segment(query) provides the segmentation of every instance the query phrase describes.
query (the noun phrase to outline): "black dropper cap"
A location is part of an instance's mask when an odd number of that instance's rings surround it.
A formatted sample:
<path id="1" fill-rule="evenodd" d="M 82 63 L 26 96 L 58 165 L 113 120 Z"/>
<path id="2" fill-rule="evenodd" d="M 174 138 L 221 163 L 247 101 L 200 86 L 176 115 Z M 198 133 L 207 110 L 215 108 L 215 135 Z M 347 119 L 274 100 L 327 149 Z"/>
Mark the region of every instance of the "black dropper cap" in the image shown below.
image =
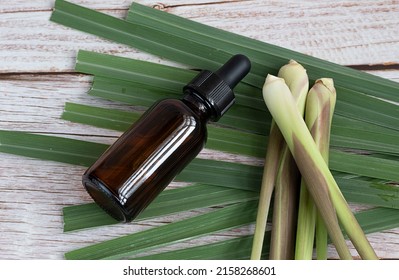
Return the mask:
<path id="1" fill-rule="evenodd" d="M 212 121 L 216 121 L 234 104 L 235 98 L 233 88 L 247 75 L 251 68 L 251 64 L 249 60 L 245 55 L 237 54 L 231 58 L 215 72 L 213 72 L 206 70 L 201 71 L 194 79 L 183 88 L 185 93 L 194 93 L 200 96 L 213 111 L 211 119 Z"/>

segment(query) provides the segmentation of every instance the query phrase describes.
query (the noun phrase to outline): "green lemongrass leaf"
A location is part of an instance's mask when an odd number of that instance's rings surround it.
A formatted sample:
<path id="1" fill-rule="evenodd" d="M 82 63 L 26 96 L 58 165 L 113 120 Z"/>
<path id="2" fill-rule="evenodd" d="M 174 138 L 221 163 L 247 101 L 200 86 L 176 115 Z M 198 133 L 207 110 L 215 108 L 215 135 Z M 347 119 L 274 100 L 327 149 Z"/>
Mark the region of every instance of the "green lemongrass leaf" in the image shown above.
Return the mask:
<path id="1" fill-rule="evenodd" d="M 143 257 L 135 258 L 133 259 L 150 260 L 184 260 L 217 259 L 221 260 L 244 259 L 248 259 L 250 255 L 249 247 L 252 242 L 252 236 L 245 236 L 205 245 L 192 247 L 183 249 L 154 254 L 150 254 Z M 399 210 L 384 208 L 377 208 L 363 211 L 354 214 L 362 227 L 367 234 L 383 231 L 399 227 Z M 265 235 L 265 242 L 263 248 L 262 257 L 266 258 L 268 254 L 268 250 L 270 235 L 270 230 Z"/>
<path id="2" fill-rule="evenodd" d="M 391 184 L 382 184 L 384 183 L 351 178 L 352 179 L 341 177 L 335 176 L 336 181 L 340 188 L 346 200 L 355 203 L 357 203 L 378 206 L 389 208 L 399 209 L 399 186 Z"/>
<path id="3" fill-rule="evenodd" d="M 358 155 L 346 152 L 335 150 L 331 150 L 330 167 L 333 170 L 362 176 L 387 180 L 399 181 L 399 163 L 397 160 L 380 158 L 369 155 Z M 76 104 L 67 102 L 63 116 L 64 119 L 86 124 L 123 131 L 127 129 L 131 124 L 130 119 L 134 120 L 138 116 L 137 113 L 121 111 L 116 109 L 108 109 Z M 264 153 L 264 148 L 260 146 L 265 139 L 261 136 L 254 134 L 242 132 L 226 128 L 214 127 L 208 126 L 209 134 L 207 146 L 209 148 L 239 154 L 255 156 L 262 156 Z M 105 122 L 102 116 L 106 116 L 109 120 Z M 272 144 L 272 148 L 276 149 L 276 144 Z M 383 165 L 384 169 L 380 170 Z"/>
<path id="4" fill-rule="evenodd" d="M 161 89 L 154 86 L 133 82 L 129 82 L 121 80 L 112 79 L 99 76 L 94 76 L 92 86 L 89 92 L 89 96 L 90 95 L 113 101 L 120 102 L 136 106 L 150 107 L 158 100 L 168 98 L 176 98 L 176 92 L 165 90 L 167 89 Z"/>
<path id="5" fill-rule="evenodd" d="M 0 152 L 24 156 L 34 158 L 54 161 L 76 165 L 87 166 L 91 165 L 108 147 L 108 145 L 85 141 L 23 132 L 0 130 Z M 374 181 L 367 180 L 350 174 L 340 173 L 334 173 L 334 177 L 340 184 L 343 193 L 348 196 L 348 200 L 356 202 L 386 207 L 399 208 L 398 195 L 398 187 L 392 185 Z M 241 176 L 256 177 L 260 177 L 262 173 L 262 167 L 259 167 L 201 159 L 195 167 L 190 172 L 195 173 L 195 168 L 202 168 L 201 163 L 207 168 L 197 177 L 208 176 L 205 171 L 217 171 L 222 177 L 225 171 L 240 173 Z M 248 189 L 257 191 L 258 187 L 255 186 Z M 241 181 L 245 181 L 244 177 Z M 359 166 L 363 161 L 360 161 Z M 223 184 L 228 186 L 228 183 Z M 250 185 L 251 183 L 245 185 Z"/>
<path id="6" fill-rule="evenodd" d="M 80 72 L 91 73 L 97 75 L 110 75 L 110 68 L 117 72 L 117 77 L 123 79 L 128 79 L 136 81 L 133 85 L 137 88 L 133 92 L 137 95 L 137 89 L 142 84 L 153 85 L 156 91 L 150 94 L 155 98 L 154 102 L 166 97 L 164 93 L 156 96 L 156 92 L 161 88 L 162 84 L 165 84 L 167 95 L 171 95 L 171 90 L 175 90 L 175 98 L 182 98 L 183 94 L 182 92 L 183 86 L 190 82 L 192 79 L 193 70 L 185 74 L 183 69 L 142 61 L 100 54 L 84 51 L 80 51 L 77 58 L 76 70 Z M 238 103 L 227 111 L 219 121 L 220 124 L 231 126 L 244 130 L 263 134 L 268 128 L 270 116 L 265 110 L 256 110 L 246 106 L 242 106 Z M 106 99 L 111 99 L 115 95 L 117 102 L 120 98 L 120 93 L 116 92 L 109 95 Z M 132 85 L 127 88 L 123 87 L 121 90 L 125 94 L 128 88 L 131 89 Z M 182 82 L 174 80 L 177 77 L 182 77 Z M 140 96 L 139 104 L 132 105 L 141 105 L 142 97 Z M 148 90 L 148 85 L 144 87 Z M 142 95 L 143 91 L 138 91 Z"/>
<path id="7" fill-rule="evenodd" d="M 71 164 L 84 166 L 88 166 L 95 162 L 100 155 L 108 148 L 108 145 L 66 138 L 34 134 L 23 132 L 0 130 L 0 152 L 24 156 L 28 157 L 54 161 Z"/>
<path id="8" fill-rule="evenodd" d="M 63 119 L 78 123 L 82 123 L 89 124 L 93 126 L 98 127 L 107 128 L 119 131 L 124 131 L 128 129 L 132 124 L 138 120 L 142 113 L 134 112 L 130 112 L 114 109 L 109 109 L 98 107 L 67 102 L 65 104 L 64 111 L 62 115 Z"/>
<path id="9" fill-rule="evenodd" d="M 230 54 L 222 50 L 205 46 L 178 36 L 165 33 L 153 28 L 143 25 L 133 24 L 127 21 L 120 19 L 64 1 L 59 0 L 55 2 L 55 7 L 50 20 L 83 31 L 117 42 L 131 46 L 150 53 L 186 64 L 188 63 L 193 66 L 199 67 L 203 69 L 215 70 L 230 58 Z M 259 84 L 263 78 L 250 72 L 244 79 L 248 81 Z M 150 38 L 155 35 L 160 42 L 155 42 Z M 207 59 L 203 57 L 204 50 L 208 55 Z"/>
<path id="10" fill-rule="evenodd" d="M 363 121 L 367 123 L 375 124 L 398 131 L 399 129 L 397 125 L 399 116 L 399 106 L 376 98 L 365 94 L 366 89 L 366 85 L 364 85 L 364 91 L 359 90 L 359 91 L 350 90 L 343 87 L 336 86 L 337 98 L 335 113 L 350 118 Z M 347 81 L 347 84 L 357 81 L 353 79 Z M 392 91 L 391 96 L 394 96 L 394 91 Z"/>
<path id="11" fill-rule="evenodd" d="M 267 73 L 275 73 L 280 66 L 284 64 L 287 57 L 296 60 L 306 68 L 311 79 L 315 80 L 321 76 L 332 77 L 336 82 L 336 88 L 341 95 L 337 104 L 336 113 L 368 121 L 374 123 L 373 119 L 383 117 L 385 121 L 374 122 L 397 130 L 398 116 L 398 106 L 367 96 L 361 93 L 398 102 L 399 97 L 395 94 L 398 90 L 399 84 L 388 80 L 319 59 L 250 39 L 237 35 L 183 19 L 178 19 L 178 17 L 157 11 L 152 11 L 148 7 L 144 7 L 139 4 L 133 4 L 126 19 L 137 24 L 143 24 L 172 35 L 180 36 L 204 45 L 228 51 L 232 54 L 242 52 L 249 56 L 253 65 L 251 72 L 263 76 Z M 378 111 L 376 107 L 383 107 L 388 110 L 384 116 L 378 116 Z M 181 20 L 181 25 L 167 23 L 166 19 Z M 157 42 L 156 36 L 147 36 Z M 369 119 L 362 117 L 366 112 Z M 159 18 L 165 18 L 159 25 Z M 140 10 L 135 15 L 135 9 Z M 346 82 L 349 77 L 351 82 Z"/>
<path id="12" fill-rule="evenodd" d="M 192 66 L 214 70 L 231 57 L 225 51 L 229 48 L 228 44 L 223 50 L 209 47 L 187 39 L 167 33 L 144 25 L 134 24 L 88 9 L 63 1 L 58 0 L 51 18 L 53 21 L 118 42 L 123 43 L 160 56 L 185 63 L 189 62 Z M 367 115 L 362 114 L 362 109 L 369 101 L 362 102 L 363 93 L 392 99 L 392 94 L 398 88 L 396 83 L 368 75 L 364 73 L 350 69 L 321 60 L 284 49 L 262 43 L 240 36 L 229 33 L 225 33 L 232 38 L 236 36 L 240 37 L 240 44 L 244 42 L 251 42 L 260 43 L 263 48 L 262 53 L 267 55 L 269 59 L 260 59 L 261 63 L 272 63 L 277 70 L 285 61 L 287 57 L 295 59 L 307 68 L 309 75 L 328 76 L 338 80 L 337 84 L 356 85 L 351 89 L 337 87 L 337 91 L 344 97 L 349 96 L 353 93 L 357 94 L 361 103 L 349 109 L 353 112 L 343 111 L 344 114 L 355 114 L 356 118 L 369 122 L 387 126 L 395 130 L 399 129 L 396 124 L 399 119 L 396 114 L 390 115 L 366 109 Z M 257 80 L 254 84 L 260 88 L 263 82 L 263 78 L 266 73 L 273 73 L 273 71 L 262 71 L 261 75 L 250 73 L 245 80 L 251 82 Z M 398 111 L 396 105 L 374 99 L 378 103 L 382 102 L 385 111 Z M 340 98 L 336 110 L 337 115 L 341 113 Z M 347 84 L 346 79 L 349 75 L 353 81 Z M 273 54 L 273 49 L 278 50 L 280 56 Z M 354 102 L 346 101 L 348 106 L 352 106 Z M 336 68 L 337 71 L 331 72 L 330 68 Z M 251 61 L 257 61 L 251 55 Z M 184 47 L 185 51 L 178 48 Z M 216 60 L 224 60 L 219 62 Z"/>
<path id="13" fill-rule="evenodd" d="M 155 254 L 150 254 L 142 257 L 132 258 L 136 260 L 245 260 L 249 259 L 251 252 L 250 248 L 253 241 L 253 236 L 243 236 L 213 243 L 189 248 L 171 251 Z M 270 231 L 266 232 L 261 256 L 263 260 L 268 257 L 270 238 Z"/>
<path id="14" fill-rule="evenodd" d="M 62 117 L 63 119 L 71 121 L 119 131 L 126 131 L 140 115 L 136 112 L 130 112 L 114 109 L 108 109 L 72 103 L 66 103 Z M 237 154 L 241 154 L 251 156 L 255 156 L 264 155 L 265 151 L 264 144 L 268 139 L 264 136 L 210 125 L 208 128 L 208 137 L 206 145 L 207 148 Z"/>
<path id="15" fill-rule="evenodd" d="M 362 227 L 365 233 L 370 233 L 379 232 L 399 227 L 399 211 L 396 209 L 392 209 L 379 207 L 372 209 L 363 211 L 355 214 L 356 218 Z"/>
<path id="16" fill-rule="evenodd" d="M 197 158 L 192 161 L 176 178 L 176 180 L 190 182 L 195 182 L 215 185 L 252 191 L 258 191 L 262 175 L 261 168 L 255 166 L 212 160 L 199 159 Z"/>
<path id="17" fill-rule="evenodd" d="M 398 83 L 365 73 L 323 60 L 253 39 L 212 27 L 171 14 L 147 7 L 137 3 L 133 3 L 128 13 L 127 20 L 133 22 L 143 24 L 163 31 L 163 32 L 181 36 L 191 40 L 206 44 L 206 45 L 228 50 L 234 53 L 245 53 L 253 60 L 257 61 L 261 64 L 267 66 L 269 70 L 263 73 L 276 73 L 281 66 L 286 63 L 286 59 L 289 58 L 296 60 L 306 68 L 311 79 L 315 80 L 322 76 L 333 78 L 336 84 L 340 85 L 378 97 L 387 99 L 393 101 L 399 102 L 399 96 L 394 94 L 398 91 Z M 346 82 L 349 77 L 353 81 L 350 83 Z"/>
<path id="18" fill-rule="evenodd" d="M 364 150 L 382 153 L 399 154 L 399 140 L 398 142 L 399 132 L 372 124 L 356 120 L 350 119 L 336 115 L 334 118 L 334 123 L 332 129 L 331 142 L 331 146 L 339 148 L 347 148 Z M 157 89 L 151 90 L 128 82 L 95 76 L 93 84 L 89 94 L 106 99 L 125 103 L 133 105 L 148 107 L 161 98 L 174 98 L 176 93 L 166 93 L 162 92 Z M 261 135 L 266 133 L 263 131 L 258 131 Z M 263 125 L 268 126 L 269 120 Z M 261 127 L 258 123 L 257 127 Z M 256 156 L 261 156 L 261 153 Z"/>
<path id="19" fill-rule="evenodd" d="M 343 194 L 348 201 L 358 203 L 377 206 L 399 209 L 399 188 L 395 186 L 358 178 L 345 178 L 349 175 L 341 174 L 336 174 L 335 178 L 342 191 Z M 92 203 L 91 204 L 77 205 L 64 208 L 64 231 L 87 228 L 112 224 L 116 222 L 100 208 L 96 204 Z M 241 191 L 237 189 L 232 189 L 233 193 L 236 194 L 240 193 Z M 254 199 L 258 199 L 258 193 L 254 191 Z M 252 196 L 245 191 L 246 195 Z M 145 211 L 142 215 L 147 215 Z M 191 193 L 186 196 L 189 197 Z M 230 199 L 228 196 L 226 200 Z M 245 199 L 244 195 L 242 198 Z"/>
<path id="20" fill-rule="evenodd" d="M 269 75 L 265 83 L 263 91 L 263 95 L 265 102 L 273 117 L 279 127 L 304 179 L 320 213 L 323 217 L 329 234 L 341 257 L 347 255 L 347 249 L 346 244 L 341 242 L 341 238 L 342 232 L 334 228 L 335 211 L 327 208 L 327 196 L 317 193 L 322 189 L 328 191 L 340 221 L 355 247 L 363 259 L 378 259 L 375 253 L 341 193 L 338 186 L 317 147 L 300 113 L 297 109 L 293 98 L 283 80 Z M 277 108 L 285 108 L 287 109 L 283 112 Z"/>
<path id="21" fill-rule="evenodd" d="M 150 107 L 156 100 L 162 98 L 181 98 L 181 88 L 172 89 L 165 87 L 160 88 L 151 84 L 145 84 L 138 82 L 121 80 L 116 77 L 114 79 L 112 73 L 114 72 L 110 66 L 106 64 L 108 76 L 106 78 L 99 75 L 94 76 L 92 87 L 89 92 L 89 94 L 107 99 L 135 105 Z M 265 106 L 261 103 L 260 92 L 256 92 L 256 95 L 252 96 L 251 92 L 252 88 L 243 90 L 243 84 L 240 84 L 235 87 L 234 91 L 236 98 L 236 104 L 263 111 L 267 111 Z M 182 88 L 187 81 L 182 81 L 181 85 Z M 91 71 L 87 74 L 95 74 L 95 71 Z M 140 78 L 136 78 L 139 82 Z M 127 70 L 132 71 L 132 68 Z M 168 84 L 166 81 L 164 85 Z"/>
<path id="22" fill-rule="evenodd" d="M 248 224 L 253 221 L 255 217 L 256 205 L 254 202 L 244 202 L 233 205 L 191 218 L 169 224 L 107 241 L 83 248 L 66 253 L 65 256 L 68 259 L 116 259 L 133 257 L 136 254 L 144 251 L 180 241 L 184 239 L 192 238 L 215 232 Z"/>
<path id="23" fill-rule="evenodd" d="M 108 147 L 108 145 L 50 136 L 38 135 L 21 132 L 0 131 L 0 152 L 21 155 L 36 158 L 56 161 L 66 163 L 85 166 L 89 166 L 94 163 L 97 159 Z M 232 163 L 206 159 L 202 159 L 196 158 L 176 177 L 176 180 L 216 185 L 239 189 L 257 191 L 261 178 L 261 168 L 253 166 L 236 163 Z"/>
<path id="24" fill-rule="evenodd" d="M 133 59 L 98 53 L 80 50 L 78 53 L 75 69 L 80 72 L 101 77 L 107 81 L 112 80 L 116 80 L 120 87 L 112 86 L 111 89 L 119 93 L 123 93 L 133 95 L 138 91 L 133 87 L 146 88 L 150 88 L 157 92 L 171 93 L 180 98 L 183 87 L 196 76 L 199 72 L 197 71 L 185 69 L 149 62 Z M 247 85 L 243 83 L 239 83 L 234 89 L 236 97 L 236 104 L 253 108 L 264 111 L 268 111 L 262 102 L 260 89 Z"/>
<path id="25" fill-rule="evenodd" d="M 72 139 L 34 134 L 23 132 L 0 130 L 0 152 L 59 162 L 84 166 L 90 166 L 108 147 L 108 145 Z M 237 177 L 241 177 L 236 185 L 246 181 L 245 177 L 251 178 L 242 187 L 249 190 L 257 189 L 262 172 L 262 168 L 258 167 L 232 163 L 227 163 L 219 164 L 219 161 L 205 160 L 198 160 L 199 164 L 205 166 L 206 172 L 198 173 L 197 178 L 201 180 L 201 176 L 208 176 L 207 172 L 214 173 L 218 169 L 219 175 L 213 174 L 213 178 L 220 177 L 221 182 L 227 178 L 222 179 L 225 170 L 233 171 L 237 173 Z M 371 173 L 376 169 L 376 165 L 368 164 L 366 156 L 354 159 L 351 154 L 348 154 L 352 161 L 353 165 L 362 165 L 365 170 L 367 166 L 370 171 L 364 173 Z M 348 159 L 344 158 L 347 153 L 341 153 L 340 156 L 343 163 Z M 336 174 L 335 179 L 345 175 Z M 369 184 L 365 182 L 366 189 L 370 188 Z M 195 170 L 188 170 L 195 174 Z M 393 192 L 397 190 L 392 186 Z M 228 183 L 221 183 L 228 186 Z M 353 183 L 354 188 L 357 183 Z M 215 170 L 211 169 L 215 166 Z M 235 181 L 234 177 L 231 181 Z M 359 188 L 363 187 L 360 184 Z"/>
<path id="26" fill-rule="evenodd" d="M 135 220 L 135 222 L 180 212 L 219 205 L 223 205 L 252 200 L 256 199 L 258 196 L 256 192 L 252 192 L 211 185 L 196 184 L 196 185 L 163 191 Z M 99 226 L 110 224 L 119 223 L 101 209 L 98 205 L 94 203 L 83 205 L 63 207 L 64 227 L 64 232 Z"/>
<path id="27" fill-rule="evenodd" d="M 32 157 L 35 158 L 60 162 L 77 165 L 88 166 L 92 164 L 108 147 L 107 145 L 64 138 L 31 134 L 23 132 L 4 131 L 0 131 L 0 152 Z M 339 183 L 345 196 L 349 201 L 387 207 L 399 208 L 398 188 L 396 186 L 386 185 L 358 178 L 350 178 L 345 174 L 335 174 L 335 177 Z M 93 219 L 97 219 L 98 216 L 103 217 L 98 225 L 106 225 L 114 222 L 104 215 L 103 211 L 97 207 L 93 207 L 84 205 L 75 206 L 78 213 L 88 211 L 85 215 L 87 216 L 87 224 L 82 224 L 81 228 L 92 226 L 88 220 Z M 226 170 L 218 169 L 217 172 L 223 175 Z M 202 177 L 207 177 L 208 173 L 203 173 Z M 245 172 L 243 169 L 240 174 L 245 176 Z M 259 175 L 263 169 L 258 168 Z M 210 171 L 214 172 L 210 166 Z M 253 177 L 250 172 L 249 177 Z M 207 161 L 204 165 L 208 165 Z M 218 162 L 214 163 L 218 166 Z M 239 173 L 241 169 L 237 169 Z"/>
<path id="28" fill-rule="evenodd" d="M 108 79 L 97 75 L 94 80 L 90 94 L 111 100 L 134 105 L 149 107 L 159 99 L 170 97 L 180 97 L 180 92 L 186 81 L 184 80 L 197 74 L 193 70 L 191 75 L 181 75 L 181 71 L 191 71 L 167 66 L 124 58 L 84 51 L 80 51 L 78 55 L 77 69 L 88 74 L 99 75 L 107 75 Z M 336 115 L 333 122 L 331 145 L 337 147 L 360 149 L 385 153 L 399 153 L 399 144 L 396 140 L 399 136 L 399 132 L 370 123 Z M 270 115 L 261 117 L 257 111 L 247 110 L 244 113 L 234 107 L 226 114 L 230 119 L 221 119 L 222 123 L 226 120 L 226 124 L 236 126 L 234 117 L 245 118 L 245 122 L 239 127 L 249 130 L 250 129 L 260 134 L 265 134 L 270 123 Z M 247 94 L 238 93 L 235 89 L 237 104 L 245 105 L 258 109 L 267 110 L 258 94 L 253 96 L 252 90 L 241 86 L 241 90 Z M 370 110 L 374 112 L 374 109 L 364 109 L 365 104 L 359 107 L 358 115 L 369 115 Z M 168 83 L 170 72 L 174 73 L 173 78 L 177 79 L 182 76 L 177 84 L 174 82 Z M 143 79 L 140 71 L 143 63 L 147 73 Z M 348 108 L 348 113 L 353 117 L 353 108 Z M 257 120 L 252 125 L 253 117 Z M 245 124 L 251 124 L 246 129 Z M 151 77 L 156 80 L 150 82 Z M 349 99 L 350 106 L 354 106 Z M 376 101 L 372 99 L 371 104 Z M 154 76 L 150 76 L 152 72 Z M 240 87 L 241 83 L 236 89 Z"/>
<path id="29" fill-rule="evenodd" d="M 399 182 L 399 161 L 396 159 L 386 159 L 371 155 L 364 155 L 345 152 L 338 151 L 330 152 L 330 165 L 333 170 L 338 171 L 369 177 L 395 181 L 395 182 Z"/>

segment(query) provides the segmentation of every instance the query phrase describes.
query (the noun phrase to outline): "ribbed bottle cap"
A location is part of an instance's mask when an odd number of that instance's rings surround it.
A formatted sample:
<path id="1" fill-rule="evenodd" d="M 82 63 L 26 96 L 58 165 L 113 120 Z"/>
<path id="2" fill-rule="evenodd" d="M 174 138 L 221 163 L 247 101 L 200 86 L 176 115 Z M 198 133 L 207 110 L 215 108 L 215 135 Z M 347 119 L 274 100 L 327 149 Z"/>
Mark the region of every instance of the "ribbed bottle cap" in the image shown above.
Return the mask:
<path id="1" fill-rule="evenodd" d="M 185 86 L 183 90 L 186 92 L 193 92 L 199 95 L 207 102 L 209 107 L 213 110 L 212 119 L 213 121 L 217 121 L 234 103 L 235 99 L 233 89 L 249 72 L 251 65 L 249 60 L 246 56 L 238 54 L 232 57 L 222 66 L 215 72 L 213 72 L 206 70 L 201 71 L 192 81 Z"/>

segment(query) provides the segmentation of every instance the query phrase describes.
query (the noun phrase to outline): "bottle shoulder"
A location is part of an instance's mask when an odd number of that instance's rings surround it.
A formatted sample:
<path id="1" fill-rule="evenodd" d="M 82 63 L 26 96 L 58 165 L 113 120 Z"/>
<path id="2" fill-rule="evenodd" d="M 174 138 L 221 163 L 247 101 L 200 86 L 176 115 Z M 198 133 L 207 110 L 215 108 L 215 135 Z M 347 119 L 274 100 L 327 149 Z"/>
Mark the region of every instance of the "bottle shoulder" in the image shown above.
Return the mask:
<path id="1" fill-rule="evenodd" d="M 162 113 L 169 114 L 173 116 L 179 115 L 187 117 L 189 116 L 193 118 L 198 122 L 204 125 L 207 123 L 207 118 L 204 118 L 204 109 L 201 104 L 193 104 L 184 100 L 176 99 L 164 99 L 159 101 L 153 106 L 152 110 L 158 111 L 156 113 Z"/>

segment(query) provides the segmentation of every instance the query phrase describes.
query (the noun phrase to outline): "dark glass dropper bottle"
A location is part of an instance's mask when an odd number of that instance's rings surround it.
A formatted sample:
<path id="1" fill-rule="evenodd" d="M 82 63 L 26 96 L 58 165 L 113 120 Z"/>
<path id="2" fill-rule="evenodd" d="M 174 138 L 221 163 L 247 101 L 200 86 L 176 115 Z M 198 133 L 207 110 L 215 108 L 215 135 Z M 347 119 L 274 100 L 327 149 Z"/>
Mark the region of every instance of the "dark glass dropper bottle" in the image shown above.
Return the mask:
<path id="1" fill-rule="evenodd" d="M 165 99 L 157 102 L 112 145 L 84 174 L 82 182 L 88 192 L 97 204 L 117 220 L 127 222 L 132 220 L 153 201 L 156 197 L 191 160 L 195 158 L 205 145 L 207 136 L 206 122 L 211 121 L 216 121 L 233 105 L 235 97 L 232 90 L 238 83 L 250 71 L 250 61 L 244 55 L 235 55 L 215 72 L 204 70 L 197 75 L 192 81 L 183 88 L 184 95 L 182 99 Z"/>

